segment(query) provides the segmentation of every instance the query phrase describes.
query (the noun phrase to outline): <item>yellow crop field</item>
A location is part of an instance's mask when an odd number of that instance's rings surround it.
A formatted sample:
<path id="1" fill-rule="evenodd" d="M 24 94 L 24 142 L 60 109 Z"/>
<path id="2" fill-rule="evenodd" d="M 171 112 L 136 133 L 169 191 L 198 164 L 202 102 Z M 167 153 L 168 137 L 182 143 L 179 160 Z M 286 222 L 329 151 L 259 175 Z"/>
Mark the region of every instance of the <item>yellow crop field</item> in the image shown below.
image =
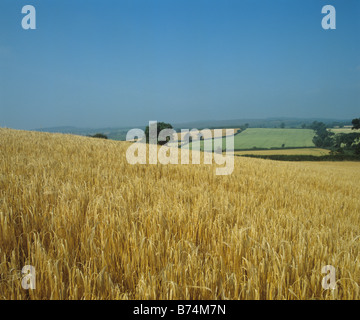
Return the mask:
<path id="1" fill-rule="evenodd" d="M 346 134 L 355 132 L 359 132 L 359 130 L 353 130 L 351 126 L 350 127 L 348 126 L 349 127 L 339 128 L 333 128 L 327 129 L 330 131 L 336 133 L 334 134 L 344 133 Z"/>
<path id="2" fill-rule="evenodd" d="M 236 157 L 233 174 L 226 176 L 215 176 L 215 165 L 129 165 L 125 155 L 129 143 L 76 136 L 0 129 L 0 299 L 360 299 L 360 163 L 314 163 L 284 162 Z M 27 264 L 36 269 L 36 288 L 27 290 L 22 287 L 21 269 Z M 336 289 L 324 289 L 322 267 L 332 265 L 336 271 Z"/>
<path id="3" fill-rule="evenodd" d="M 330 152 L 330 150 L 319 148 L 298 148 L 296 149 L 289 149 L 259 150 L 237 151 L 234 152 L 235 155 L 243 155 L 247 154 L 256 155 L 310 155 L 317 156 L 328 155 Z"/>

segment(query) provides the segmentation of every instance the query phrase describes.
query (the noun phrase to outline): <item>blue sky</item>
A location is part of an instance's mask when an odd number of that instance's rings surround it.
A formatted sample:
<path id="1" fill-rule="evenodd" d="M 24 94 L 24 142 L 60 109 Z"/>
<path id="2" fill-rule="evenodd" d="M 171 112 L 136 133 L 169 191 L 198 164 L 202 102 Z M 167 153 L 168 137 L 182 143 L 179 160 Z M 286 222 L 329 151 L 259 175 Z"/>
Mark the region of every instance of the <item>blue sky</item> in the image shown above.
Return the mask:
<path id="1" fill-rule="evenodd" d="M 317 117 L 351 119 L 360 116 L 360 0 L 340 0 L 244 0 L 72 0 L 0 0 L 0 126 L 24 129 L 69 125 L 83 127 L 126 126 L 146 125 L 150 119 L 173 123 L 200 120 L 279 117 Z M 31 4 L 36 8 L 37 30 L 22 30 L 22 6 Z M 336 8 L 336 30 L 323 30 L 321 8 L 328 3 Z"/>

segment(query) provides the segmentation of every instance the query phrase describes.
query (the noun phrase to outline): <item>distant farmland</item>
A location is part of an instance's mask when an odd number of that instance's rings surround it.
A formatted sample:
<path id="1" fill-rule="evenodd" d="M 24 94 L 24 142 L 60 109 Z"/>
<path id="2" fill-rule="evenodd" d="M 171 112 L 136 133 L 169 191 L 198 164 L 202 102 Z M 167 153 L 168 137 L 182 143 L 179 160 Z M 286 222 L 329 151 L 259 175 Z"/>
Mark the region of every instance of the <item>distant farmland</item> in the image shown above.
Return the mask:
<path id="1" fill-rule="evenodd" d="M 308 129 L 288 129 L 266 128 L 250 128 L 234 136 L 234 150 L 264 149 L 279 148 L 301 148 L 314 147 L 312 140 L 315 134 L 314 130 Z M 225 148 L 226 139 L 223 137 L 222 142 L 223 148 Z M 201 143 L 201 150 L 203 150 L 203 143 Z"/>
<path id="2" fill-rule="evenodd" d="M 240 149 L 263 148 L 281 148 L 283 144 L 285 148 L 294 147 L 314 147 L 312 140 L 315 134 L 313 130 L 309 129 L 283 129 L 261 128 L 250 128 L 235 136 L 234 143 L 234 149 L 236 150 Z"/>
<path id="3" fill-rule="evenodd" d="M 350 128 L 348 127 L 344 128 L 333 128 L 327 129 L 330 131 L 335 133 L 336 134 L 342 133 L 349 134 L 347 133 L 358 132 L 353 130 L 352 130 L 350 126 Z"/>
<path id="4" fill-rule="evenodd" d="M 328 155 L 330 152 L 330 150 L 318 148 L 298 148 L 296 149 L 286 149 L 264 150 L 257 150 L 239 151 L 235 151 L 234 154 L 237 155 L 243 155 L 247 154 L 258 155 L 306 155 L 319 156 Z"/>

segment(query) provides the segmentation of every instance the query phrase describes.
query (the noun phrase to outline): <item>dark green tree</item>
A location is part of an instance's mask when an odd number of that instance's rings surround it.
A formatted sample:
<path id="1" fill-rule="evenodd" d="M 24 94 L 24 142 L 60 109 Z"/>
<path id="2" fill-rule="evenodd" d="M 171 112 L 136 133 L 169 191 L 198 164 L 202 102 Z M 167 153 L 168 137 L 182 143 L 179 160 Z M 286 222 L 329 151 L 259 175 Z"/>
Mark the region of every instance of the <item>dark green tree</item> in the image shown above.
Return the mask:
<path id="1" fill-rule="evenodd" d="M 352 128 L 353 130 L 360 129 L 360 118 L 356 118 L 352 120 L 352 124 L 353 126 Z"/>
<path id="2" fill-rule="evenodd" d="M 354 150 L 354 151 L 356 155 L 360 155 L 360 143 L 359 143 L 355 145 Z"/>
<path id="3" fill-rule="evenodd" d="M 341 147 L 342 144 L 344 144 L 346 148 L 350 148 L 357 144 L 360 137 L 360 133 L 356 132 L 351 132 L 353 133 L 340 133 L 335 136 L 335 147 Z"/>
<path id="4" fill-rule="evenodd" d="M 156 137 L 158 138 L 160 132 L 164 129 L 173 129 L 172 125 L 168 123 L 162 122 L 158 122 L 157 125 L 157 133 Z M 150 131 L 149 126 L 146 126 L 145 133 L 146 138 L 146 142 L 149 143 L 149 137 Z M 166 141 L 159 141 L 157 138 L 157 143 L 161 145 L 166 144 L 170 139 L 170 137 L 167 137 Z"/>
<path id="5" fill-rule="evenodd" d="M 316 134 L 313 139 L 313 143 L 314 143 L 316 147 L 320 147 L 327 148 L 333 147 L 334 143 L 334 141 L 333 137 L 335 134 L 327 129 L 326 123 L 314 121 L 310 126 L 310 128 L 314 130 Z"/>
<path id="6" fill-rule="evenodd" d="M 93 135 L 91 135 L 89 136 L 95 138 L 108 139 L 108 137 L 104 134 L 100 133 L 97 133 Z"/>

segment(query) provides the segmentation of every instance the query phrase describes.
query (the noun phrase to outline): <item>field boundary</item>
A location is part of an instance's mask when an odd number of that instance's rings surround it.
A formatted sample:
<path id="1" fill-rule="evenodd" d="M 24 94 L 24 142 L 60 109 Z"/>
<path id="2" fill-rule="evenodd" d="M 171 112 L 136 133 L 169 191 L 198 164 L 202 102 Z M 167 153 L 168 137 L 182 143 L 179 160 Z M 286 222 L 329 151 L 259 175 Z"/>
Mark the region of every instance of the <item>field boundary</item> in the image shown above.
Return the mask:
<path id="1" fill-rule="evenodd" d="M 360 161 L 360 155 L 325 155 L 321 156 L 305 155 L 253 155 L 249 154 L 241 155 L 234 154 L 234 156 L 241 157 L 257 158 L 262 159 L 268 160 L 285 161 Z"/>
<path id="2" fill-rule="evenodd" d="M 280 147 L 262 148 L 253 148 L 239 149 L 235 149 L 233 150 L 234 152 L 239 151 L 265 151 L 280 150 L 284 150 L 301 149 L 317 149 L 320 147 L 312 146 L 306 147 L 302 146 L 303 147 Z"/>

